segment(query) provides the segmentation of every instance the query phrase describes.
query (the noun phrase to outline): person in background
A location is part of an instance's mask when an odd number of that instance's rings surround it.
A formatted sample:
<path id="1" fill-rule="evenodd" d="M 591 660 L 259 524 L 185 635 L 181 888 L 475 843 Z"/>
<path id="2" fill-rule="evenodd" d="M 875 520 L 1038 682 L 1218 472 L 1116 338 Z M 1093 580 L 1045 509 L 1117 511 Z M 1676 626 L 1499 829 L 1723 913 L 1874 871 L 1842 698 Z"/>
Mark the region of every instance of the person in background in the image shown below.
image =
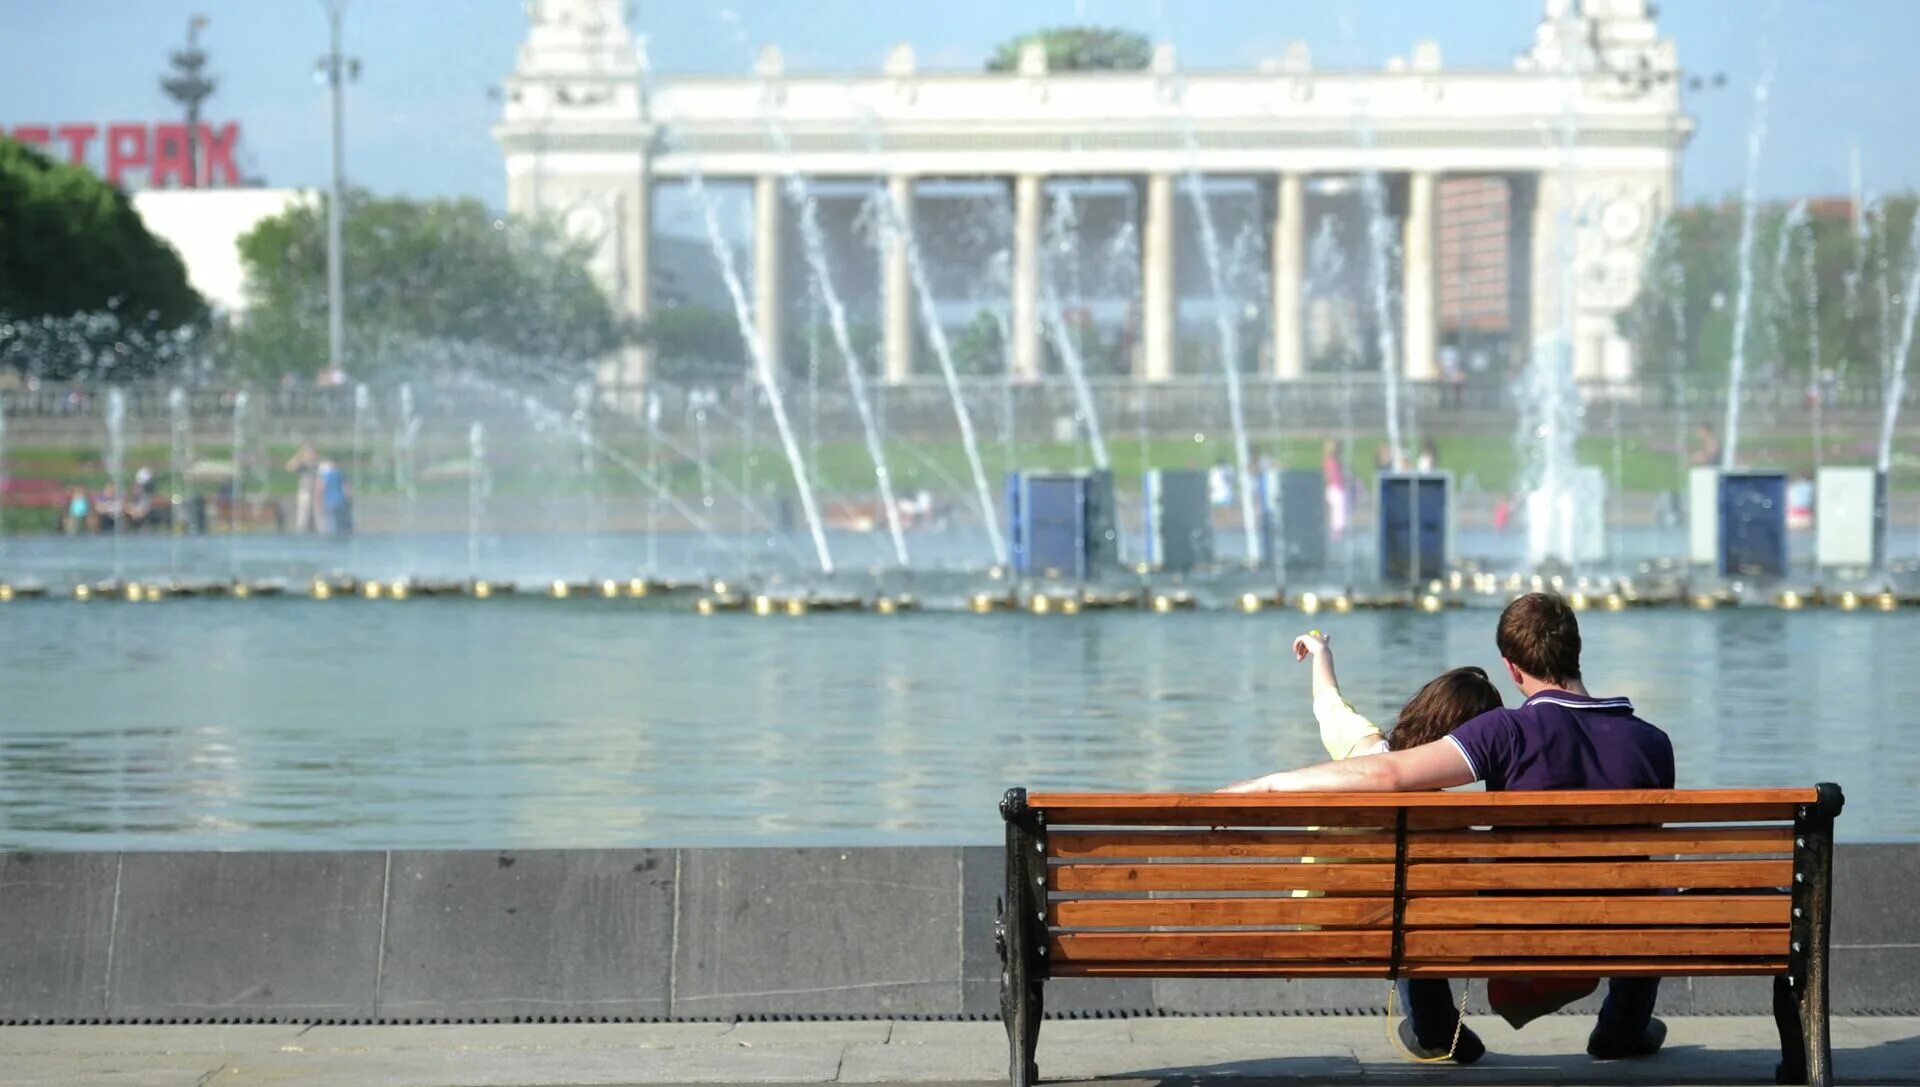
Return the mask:
<path id="1" fill-rule="evenodd" d="M 1334 540 L 1342 540 L 1348 524 L 1351 493 L 1344 464 L 1340 456 L 1339 443 L 1334 439 L 1327 439 L 1323 444 L 1321 469 L 1323 476 L 1329 533 Z"/>
<path id="2" fill-rule="evenodd" d="M 1226 462 L 1217 462 L 1209 471 L 1208 484 L 1211 504 L 1216 507 L 1227 507 L 1233 503 L 1234 483 L 1232 470 Z"/>
<path id="3" fill-rule="evenodd" d="M 1815 481 L 1809 476 L 1801 473 L 1791 481 L 1787 489 L 1787 502 L 1786 523 L 1789 530 L 1804 530 L 1813 527 L 1815 516 Z"/>
<path id="4" fill-rule="evenodd" d="M 62 521 L 62 528 L 65 534 L 70 536 L 97 531 L 97 523 L 91 499 L 83 487 L 75 487 L 70 490 L 66 508 Z"/>
<path id="5" fill-rule="evenodd" d="M 319 497 L 314 484 L 319 459 L 312 443 L 304 443 L 287 463 L 286 470 L 295 474 L 296 484 L 294 533 L 306 533 L 317 531 Z"/>
<path id="6" fill-rule="evenodd" d="M 330 459 L 320 459 L 317 468 L 317 484 L 324 517 L 324 531 L 332 535 L 343 536 L 352 533 L 351 495 L 345 475 L 338 465 Z"/>
<path id="7" fill-rule="evenodd" d="M 1437 466 L 1437 445 L 1431 437 L 1423 441 L 1416 462 L 1416 470 L 1423 472 L 1430 472 L 1435 470 Z"/>
<path id="8" fill-rule="evenodd" d="M 123 507 L 124 527 L 131 531 L 137 532 L 153 526 L 152 474 L 151 468 L 143 466 L 136 472 L 133 484 L 129 490 Z"/>
<path id="9" fill-rule="evenodd" d="M 1702 422 L 1695 428 L 1696 443 L 1690 459 L 1691 463 L 1698 466 L 1718 466 L 1721 458 L 1721 445 L 1716 432 L 1710 424 Z"/>
<path id="10" fill-rule="evenodd" d="M 1461 352 L 1454 334 L 1448 333 L 1437 353 L 1438 362 L 1445 389 L 1445 400 L 1449 407 L 1457 408 L 1462 407 L 1465 375 L 1461 359 Z"/>
<path id="11" fill-rule="evenodd" d="M 93 501 L 96 528 L 102 532 L 112 532 L 120 522 L 124 514 L 124 504 L 118 489 L 110 480 L 102 488 L 99 494 Z"/>

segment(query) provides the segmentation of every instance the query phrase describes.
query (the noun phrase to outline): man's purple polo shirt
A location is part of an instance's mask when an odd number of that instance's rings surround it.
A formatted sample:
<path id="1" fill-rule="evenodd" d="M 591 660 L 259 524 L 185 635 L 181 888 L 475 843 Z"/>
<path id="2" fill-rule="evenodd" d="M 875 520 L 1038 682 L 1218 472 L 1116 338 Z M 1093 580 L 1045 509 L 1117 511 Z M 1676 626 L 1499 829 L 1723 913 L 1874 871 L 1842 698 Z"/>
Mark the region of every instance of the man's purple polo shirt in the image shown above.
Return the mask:
<path id="1" fill-rule="evenodd" d="M 1447 737 L 1463 754 L 1475 775 L 1490 791 L 1527 790 L 1673 788 L 1676 782 L 1671 739 L 1661 730 L 1636 717 L 1626 698 L 1597 699 L 1552 689 L 1535 695 L 1518 707 L 1495 709 L 1471 719 Z"/>

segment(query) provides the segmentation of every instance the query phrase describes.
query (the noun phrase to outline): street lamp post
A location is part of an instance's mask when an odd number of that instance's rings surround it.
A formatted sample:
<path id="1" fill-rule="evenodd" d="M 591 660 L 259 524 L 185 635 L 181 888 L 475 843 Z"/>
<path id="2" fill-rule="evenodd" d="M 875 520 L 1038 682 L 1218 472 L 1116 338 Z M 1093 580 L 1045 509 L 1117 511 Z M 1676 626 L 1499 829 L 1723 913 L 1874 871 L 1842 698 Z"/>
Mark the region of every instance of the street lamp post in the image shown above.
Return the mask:
<path id="1" fill-rule="evenodd" d="M 317 62 L 316 71 L 330 86 L 331 152 L 332 167 L 329 193 L 327 251 L 329 368 L 337 374 L 344 371 L 344 302 L 342 248 L 342 224 L 344 211 L 343 122 L 343 88 L 346 81 L 359 75 L 359 60 L 342 55 L 342 22 L 346 0 L 323 0 L 328 14 L 331 51 Z"/>
<path id="2" fill-rule="evenodd" d="M 204 15 L 193 15 L 189 21 L 186 47 L 170 53 L 170 64 L 174 71 L 160 81 L 163 93 L 184 108 L 188 167 L 184 188 L 199 188 L 203 183 L 198 131 L 201 104 L 216 90 L 216 80 L 202 72 L 208 56 L 198 45 L 198 33 L 207 26 L 209 21 Z"/>

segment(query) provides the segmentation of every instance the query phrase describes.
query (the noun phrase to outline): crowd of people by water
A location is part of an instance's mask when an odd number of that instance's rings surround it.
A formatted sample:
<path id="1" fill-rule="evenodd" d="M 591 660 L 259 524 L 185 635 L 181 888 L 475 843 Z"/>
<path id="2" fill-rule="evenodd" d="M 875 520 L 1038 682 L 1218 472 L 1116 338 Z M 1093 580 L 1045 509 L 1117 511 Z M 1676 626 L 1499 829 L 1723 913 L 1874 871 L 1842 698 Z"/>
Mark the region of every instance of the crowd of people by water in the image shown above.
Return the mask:
<path id="1" fill-rule="evenodd" d="M 222 523 L 231 531 L 246 525 L 285 531 L 289 528 L 285 507 L 272 496 L 248 497 L 230 478 L 209 491 L 161 494 L 154 469 L 142 464 L 124 492 L 111 479 L 92 489 L 76 485 L 68 488 L 60 511 L 59 530 L 67 536 L 164 531 L 203 533 Z M 321 455 L 311 443 L 303 445 L 285 465 L 295 478 L 291 530 L 296 533 L 344 536 L 354 531 L 352 491 L 344 468 L 334 459 Z"/>

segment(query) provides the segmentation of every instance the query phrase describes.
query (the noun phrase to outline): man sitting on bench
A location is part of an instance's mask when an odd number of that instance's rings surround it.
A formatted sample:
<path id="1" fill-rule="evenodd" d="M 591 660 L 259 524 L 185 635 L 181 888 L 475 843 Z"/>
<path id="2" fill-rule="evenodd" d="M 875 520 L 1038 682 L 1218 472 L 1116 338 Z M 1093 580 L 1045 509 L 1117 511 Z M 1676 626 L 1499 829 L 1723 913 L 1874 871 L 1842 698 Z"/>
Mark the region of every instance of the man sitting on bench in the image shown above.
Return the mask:
<path id="1" fill-rule="evenodd" d="M 1417 747 L 1271 774 L 1229 787 L 1228 792 L 1309 791 L 1415 791 L 1447 788 L 1484 780 L 1487 790 L 1674 789 L 1674 752 L 1667 734 L 1635 716 L 1627 698 L 1592 698 L 1581 679 L 1579 626 L 1572 608 L 1558 595 L 1534 592 L 1512 601 L 1500 615 L 1495 641 L 1506 668 L 1526 700 L 1518 707 L 1496 709 L 1474 718 L 1443 738 Z M 1666 1026 L 1653 1016 L 1658 978 L 1614 978 L 1586 1049 L 1598 1060 L 1645 1056 L 1657 1052 L 1665 1039 Z M 1402 980 L 1400 991 L 1409 1016 L 1410 1049 L 1423 1058 L 1451 1054 L 1456 1063 L 1472 1063 L 1486 1051 L 1478 1036 L 1459 1024 L 1448 981 L 1442 979 Z"/>

